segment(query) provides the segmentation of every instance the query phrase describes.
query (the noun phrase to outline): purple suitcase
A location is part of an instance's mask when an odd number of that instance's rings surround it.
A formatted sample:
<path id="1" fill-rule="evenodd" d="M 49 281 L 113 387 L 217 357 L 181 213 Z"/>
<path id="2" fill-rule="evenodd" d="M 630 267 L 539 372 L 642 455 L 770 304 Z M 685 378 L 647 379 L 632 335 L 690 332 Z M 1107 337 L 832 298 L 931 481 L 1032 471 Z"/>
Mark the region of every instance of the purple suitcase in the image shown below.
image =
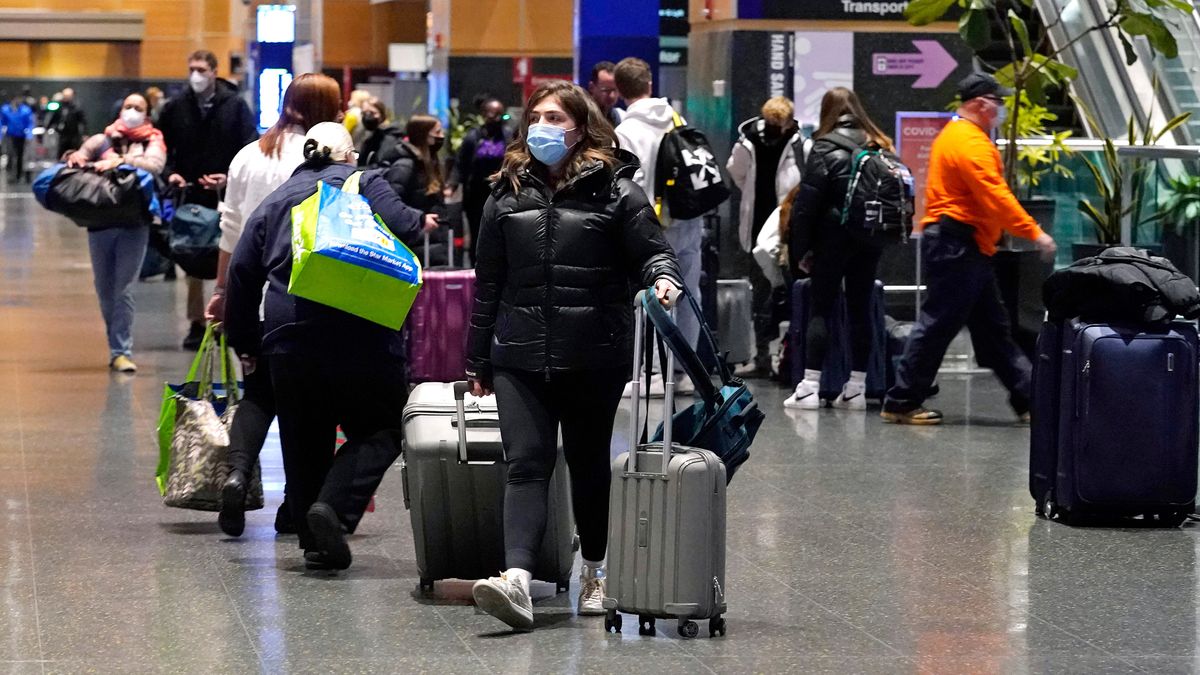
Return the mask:
<path id="1" fill-rule="evenodd" d="M 407 329 L 409 379 L 411 383 L 430 382 L 453 382 L 463 379 L 466 366 L 466 343 L 474 299 L 475 273 L 474 269 L 426 268 L 423 272 L 423 286 L 410 311 L 406 324 Z"/>

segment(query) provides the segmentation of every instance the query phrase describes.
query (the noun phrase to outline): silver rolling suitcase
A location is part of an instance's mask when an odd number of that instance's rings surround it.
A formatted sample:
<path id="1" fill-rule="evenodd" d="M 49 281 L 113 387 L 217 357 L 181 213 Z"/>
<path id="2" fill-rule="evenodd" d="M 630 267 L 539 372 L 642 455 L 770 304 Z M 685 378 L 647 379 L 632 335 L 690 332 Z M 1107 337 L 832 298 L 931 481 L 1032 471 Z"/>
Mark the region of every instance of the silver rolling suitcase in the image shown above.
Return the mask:
<path id="1" fill-rule="evenodd" d="M 711 451 L 671 444 L 671 424 L 664 425 L 662 444 L 639 444 L 641 424 L 641 362 L 647 321 L 639 300 L 635 312 L 635 345 L 630 447 L 638 449 L 635 454 L 624 453 L 614 461 L 610 500 L 607 592 L 605 629 L 621 631 L 621 613 L 638 614 L 640 634 L 653 635 L 657 618 L 676 619 L 680 635 L 691 639 L 700 633 L 696 620 L 709 619 L 709 636 L 725 635 L 725 611 L 726 467 Z M 673 410 L 674 382 L 667 382 L 663 417 Z M 674 355 L 668 350 L 667 374 L 674 372 Z"/>
<path id="2" fill-rule="evenodd" d="M 421 383 L 411 393 L 404 411 L 405 445 L 401 470 L 405 505 L 410 511 L 421 590 L 432 591 L 435 580 L 452 579 L 472 580 L 494 576 L 505 569 L 503 534 L 503 500 L 507 475 L 494 397 L 466 398 L 467 383 Z M 568 471 L 561 450 L 550 486 L 549 519 L 534 579 L 555 583 L 560 593 L 569 588 L 574 555 L 574 523 L 571 513 Z"/>
<path id="3" fill-rule="evenodd" d="M 754 320 L 753 291 L 751 282 L 747 279 L 719 279 L 717 283 L 718 335 L 722 349 L 728 351 L 727 362 L 733 364 L 745 363 L 753 360 L 757 354 Z"/>

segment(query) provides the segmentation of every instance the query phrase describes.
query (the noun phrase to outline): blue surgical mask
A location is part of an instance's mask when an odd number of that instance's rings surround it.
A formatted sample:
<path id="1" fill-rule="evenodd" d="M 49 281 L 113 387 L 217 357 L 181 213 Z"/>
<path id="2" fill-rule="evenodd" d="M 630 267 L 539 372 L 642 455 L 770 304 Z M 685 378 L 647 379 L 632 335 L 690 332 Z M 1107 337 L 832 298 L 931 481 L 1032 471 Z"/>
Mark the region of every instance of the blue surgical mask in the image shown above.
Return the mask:
<path id="1" fill-rule="evenodd" d="M 1004 125 L 1008 118 L 1008 111 L 1007 107 L 1002 105 L 997 108 L 996 117 L 996 123 L 995 121 L 996 128 L 1000 128 Z"/>
<path id="2" fill-rule="evenodd" d="M 567 145 L 565 141 L 566 133 L 575 129 L 565 129 L 553 125 L 539 123 L 529 125 L 526 141 L 532 155 L 540 162 L 551 167 L 558 165 L 568 154 L 571 146 Z"/>

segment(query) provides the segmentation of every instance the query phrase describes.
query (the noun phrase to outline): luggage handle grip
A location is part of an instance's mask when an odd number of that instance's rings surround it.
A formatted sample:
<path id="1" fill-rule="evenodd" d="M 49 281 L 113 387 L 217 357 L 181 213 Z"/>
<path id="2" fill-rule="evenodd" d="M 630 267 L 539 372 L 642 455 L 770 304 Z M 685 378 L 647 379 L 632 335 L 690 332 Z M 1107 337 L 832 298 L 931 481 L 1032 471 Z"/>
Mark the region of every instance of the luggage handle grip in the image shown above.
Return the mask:
<path id="1" fill-rule="evenodd" d="M 456 416 L 451 425 L 457 429 L 458 445 L 458 461 L 465 464 L 494 463 L 489 461 L 485 462 L 474 461 L 469 458 L 468 450 L 467 433 L 468 428 L 500 428 L 498 419 L 487 418 L 480 420 L 476 423 L 470 422 L 466 419 L 465 394 L 470 390 L 470 384 L 465 381 L 457 381 L 452 384 L 455 400 Z M 506 455 L 502 448 L 501 453 L 503 460 L 507 461 Z"/>

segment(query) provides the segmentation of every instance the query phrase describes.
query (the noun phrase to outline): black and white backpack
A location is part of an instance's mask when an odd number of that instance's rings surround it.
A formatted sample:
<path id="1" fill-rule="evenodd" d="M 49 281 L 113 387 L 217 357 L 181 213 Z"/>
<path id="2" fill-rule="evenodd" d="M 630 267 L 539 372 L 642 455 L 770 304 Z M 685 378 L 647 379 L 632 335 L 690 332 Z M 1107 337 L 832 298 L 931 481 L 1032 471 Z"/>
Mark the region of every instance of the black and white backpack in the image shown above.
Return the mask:
<path id="1" fill-rule="evenodd" d="M 860 147 L 840 134 L 832 133 L 823 138 L 850 152 L 852 159 L 849 183 L 841 215 L 841 224 L 853 232 L 880 243 L 900 242 L 906 240 L 911 230 L 915 207 L 914 203 L 915 193 L 914 180 L 911 172 L 894 153 L 874 146 Z"/>
<path id="2" fill-rule="evenodd" d="M 671 216 L 677 219 L 687 219 L 699 217 L 719 206 L 729 198 L 730 192 L 724 181 L 720 167 L 705 135 L 697 129 L 686 125 L 678 114 L 674 114 L 674 127 L 664 135 L 656 159 L 654 191 L 657 211 L 661 217 L 661 205 L 665 201 Z"/>

